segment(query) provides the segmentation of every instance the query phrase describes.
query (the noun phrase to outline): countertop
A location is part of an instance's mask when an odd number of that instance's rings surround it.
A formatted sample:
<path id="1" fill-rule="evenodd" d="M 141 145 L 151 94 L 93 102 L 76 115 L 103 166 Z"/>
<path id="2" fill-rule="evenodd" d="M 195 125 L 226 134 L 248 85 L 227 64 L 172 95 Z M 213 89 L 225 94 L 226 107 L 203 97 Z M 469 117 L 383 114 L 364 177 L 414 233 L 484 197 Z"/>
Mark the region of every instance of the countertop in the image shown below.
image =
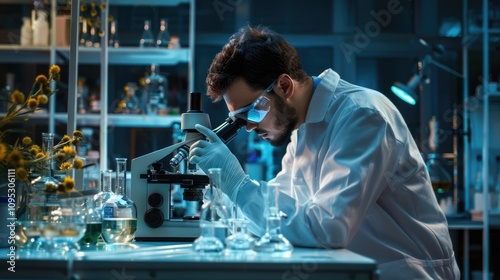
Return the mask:
<path id="1" fill-rule="evenodd" d="M 8 271 L 9 263 L 9 249 L 5 248 L 0 249 L 2 268 L 0 272 L 0 278 L 5 279 L 112 279 L 116 280 L 163 279 L 306 279 L 378 279 L 377 266 L 375 261 L 344 249 L 328 250 L 324 249 L 294 248 L 292 254 L 288 256 L 266 254 L 253 252 L 245 254 L 226 253 L 219 255 L 209 255 L 196 253 L 192 250 L 191 243 L 169 242 L 134 242 L 129 246 L 112 248 L 112 246 L 83 248 L 74 254 L 63 257 L 50 257 L 37 255 L 25 256 L 21 251 L 16 252 L 15 267 L 15 272 Z"/>

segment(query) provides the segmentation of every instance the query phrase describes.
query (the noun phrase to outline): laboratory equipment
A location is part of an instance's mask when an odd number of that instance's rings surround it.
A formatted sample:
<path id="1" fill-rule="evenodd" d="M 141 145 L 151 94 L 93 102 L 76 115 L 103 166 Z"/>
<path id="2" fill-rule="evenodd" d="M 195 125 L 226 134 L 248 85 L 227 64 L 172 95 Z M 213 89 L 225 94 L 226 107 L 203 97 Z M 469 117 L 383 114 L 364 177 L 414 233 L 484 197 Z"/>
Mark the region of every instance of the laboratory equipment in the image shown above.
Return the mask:
<path id="1" fill-rule="evenodd" d="M 28 209 L 28 220 L 39 221 L 46 221 L 51 211 L 56 209 L 60 206 L 59 201 L 55 191 L 60 181 L 54 177 L 53 170 L 53 157 L 54 133 L 42 133 L 42 151 L 46 154 L 47 159 L 41 163 L 43 166 L 38 177 L 37 177 L 31 181 L 31 189 L 29 194 Z"/>
<path id="2" fill-rule="evenodd" d="M 99 236 L 101 235 L 102 227 L 102 217 L 99 209 L 97 208 L 96 203 L 95 196 L 87 196 L 86 198 L 84 211 L 85 215 L 85 219 L 86 229 L 84 236 L 80 239 L 79 244 L 84 246 L 88 246 L 95 245 L 98 241 Z"/>
<path id="3" fill-rule="evenodd" d="M 188 154 L 190 144 L 205 137 L 194 128 L 198 123 L 207 127 L 211 127 L 209 116 L 201 110 L 201 93 L 195 92 L 190 94 L 189 110 L 181 115 L 181 127 L 185 134 L 184 140 L 167 147 L 132 160 L 131 175 L 131 197 L 136 204 L 139 215 L 136 240 L 180 240 L 191 241 L 200 236 L 199 217 L 190 215 L 175 218 L 172 200 L 172 195 L 177 185 L 183 192 L 182 200 L 187 203 L 195 202 L 199 203 L 203 198 L 203 191 L 209 182 L 207 175 L 197 171 L 181 172 L 176 169 L 172 171 L 164 170 L 161 160 L 184 147 Z M 227 120 L 219 127 L 223 127 L 216 132 L 219 137 L 231 140 L 243 124 L 239 121 Z"/>
<path id="4" fill-rule="evenodd" d="M 103 208 L 102 235 L 103 239 L 108 243 L 117 244 L 126 244 L 130 242 L 134 239 L 137 227 L 137 210 L 133 201 L 127 197 L 125 184 L 126 180 L 126 158 L 116 158 L 116 168 L 115 191 L 113 196 L 108 200 L 106 202 Z"/>
<path id="5" fill-rule="evenodd" d="M 284 256 L 289 255 L 293 250 L 293 245 L 281 234 L 281 218 L 282 216 L 279 210 L 278 199 L 279 187 L 279 183 L 269 183 L 261 180 L 261 186 L 266 204 L 264 214 L 266 218 L 266 232 L 259 240 L 255 242 L 253 248 L 256 252 L 263 253 L 278 254 Z"/>
<path id="6" fill-rule="evenodd" d="M 154 47 L 155 45 L 154 35 L 153 34 L 151 30 L 151 24 L 150 20 L 145 20 L 144 23 L 144 30 L 139 43 L 140 47 Z"/>
<path id="7" fill-rule="evenodd" d="M 112 20 L 110 23 L 110 32 L 108 44 L 111 48 L 112 47 L 116 48 L 120 46 L 117 30 L 118 28 L 118 24 L 117 20 Z"/>
<path id="8" fill-rule="evenodd" d="M 168 82 L 167 78 L 159 73 L 159 66 L 153 63 L 150 67 L 150 74 L 145 79 L 145 91 L 146 91 L 144 95 L 146 98 L 145 102 L 146 106 L 146 113 L 149 115 L 165 115 L 168 107 L 167 101 L 168 91 Z"/>
<path id="9" fill-rule="evenodd" d="M 226 238 L 225 242 L 226 248 L 229 253 L 250 253 L 252 249 L 253 245 L 255 241 L 253 237 L 248 233 L 248 227 L 249 221 L 243 217 L 238 217 L 238 212 L 237 205 L 233 204 L 232 218 L 228 220 L 231 231 L 231 235 Z"/>
<path id="10" fill-rule="evenodd" d="M 73 250 L 80 250 L 79 241 L 84 235 L 86 231 L 86 214 L 84 208 L 86 199 L 85 195 L 80 197 L 64 198 L 60 198 L 60 207 L 56 210 L 51 211 L 47 221 L 39 223 L 41 229 L 42 247 L 44 250 L 50 254 L 58 254 L 63 255 L 67 252 Z"/>
<path id="11" fill-rule="evenodd" d="M 166 19 L 161 19 L 160 24 L 160 31 L 158 34 L 156 43 L 157 47 L 164 48 L 168 48 L 169 46 L 170 38 L 170 34 L 168 30 L 168 20 Z"/>
<path id="12" fill-rule="evenodd" d="M 228 214 L 225 205 L 221 202 L 220 193 L 221 175 L 221 168 L 212 168 L 207 171 L 209 171 L 210 185 L 206 192 L 208 192 L 206 195 L 207 200 L 203 205 L 200 216 L 200 223 L 199 223 L 201 231 L 200 236 L 193 242 L 193 250 L 197 252 L 206 253 L 221 253 L 224 249 L 224 243 L 227 236 L 227 230 Z"/>

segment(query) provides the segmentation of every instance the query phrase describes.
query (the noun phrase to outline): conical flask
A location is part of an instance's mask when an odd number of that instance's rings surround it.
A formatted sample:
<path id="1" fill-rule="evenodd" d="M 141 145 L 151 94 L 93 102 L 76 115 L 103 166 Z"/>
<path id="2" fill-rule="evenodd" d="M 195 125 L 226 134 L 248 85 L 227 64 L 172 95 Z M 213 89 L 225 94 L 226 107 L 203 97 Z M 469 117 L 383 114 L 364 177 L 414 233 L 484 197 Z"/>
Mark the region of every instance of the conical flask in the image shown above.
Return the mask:
<path id="1" fill-rule="evenodd" d="M 168 48 L 169 46 L 170 38 L 170 34 L 168 30 L 168 23 L 167 19 L 161 19 L 160 24 L 160 31 L 158 34 L 156 43 L 157 47 L 164 48 Z"/>
<path id="2" fill-rule="evenodd" d="M 203 204 L 200 219 L 200 223 L 201 235 L 193 242 L 193 249 L 198 252 L 207 253 L 221 253 L 224 249 L 224 242 L 227 235 L 227 228 L 228 214 L 225 205 L 221 202 L 220 195 L 220 190 L 216 189 L 220 186 L 221 178 L 221 168 L 209 168 L 210 186 L 206 191 L 208 192 L 206 196 L 209 200 Z"/>
<path id="3" fill-rule="evenodd" d="M 156 46 L 154 36 L 151 30 L 151 24 L 150 20 L 145 20 L 144 25 L 144 30 L 140 40 L 140 47 L 154 47 Z"/>
<path id="4" fill-rule="evenodd" d="M 278 200 L 279 184 L 275 183 L 260 182 L 263 189 L 264 197 L 266 201 L 266 207 L 265 211 L 266 219 L 266 232 L 254 245 L 253 250 L 262 253 L 270 253 L 275 254 L 275 253 L 286 256 L 290 254 L 293 250 L 293 245 L 281 234 L 281 217 L 278 205 Z"/>

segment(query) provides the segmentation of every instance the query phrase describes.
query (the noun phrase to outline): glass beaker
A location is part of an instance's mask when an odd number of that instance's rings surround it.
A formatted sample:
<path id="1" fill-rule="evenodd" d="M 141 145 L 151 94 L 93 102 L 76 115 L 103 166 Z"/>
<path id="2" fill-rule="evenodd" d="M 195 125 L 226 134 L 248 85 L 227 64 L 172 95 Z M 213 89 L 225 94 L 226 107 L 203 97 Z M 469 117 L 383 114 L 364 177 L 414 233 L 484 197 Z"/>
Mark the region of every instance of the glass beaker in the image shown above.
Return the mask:
<path id="1" fill-rule="evenodd" d="M 210 199 L 203 204 L 200 216 L 200 223 L 201 235 L 193 242 L 193 249 L 198 252 L 207 253 L 221 253 L 224 249 L 224 244 L 227 234 L 227 223 L 228 217 L 227 210 L 224 204 L 221 202 L 219 190 L 216 188 L 220 186 L 221 178 L 221 168 L 209 168 L 210 186 L 206 191 L 209 194 L 205 196 Z"/>
<path id="2" fill-rule="evenodd" d="M 60 199 L 60 207 L 56 210 L 51 211 L 48 221 L 44 223 L 40 224 L 41 228 L 41 238 L 43 238 L 43 247 L 48 253 L 58 255 L 63 255 L 68 251 L 81 249 L 78 242 L 84 236 L 86 229 L 86 214 L 84 208 L 86 197 L 77 197 L 75 198 L 68 198 Z"/>
<path id="3" fill-rule="evenodd" d="M 261 185 L 266 203 L 265 216 L 266 214 L 266 233 L 254 244 L 253 248 L 256 252 L 263 253 L 280 254 L 278 255 L 288 256 L 293 250 L 293 245 L 281 234 L 281 216 L 279 210 L 278 203 L 279 183 L 270 183 L 262 181 Z"/>

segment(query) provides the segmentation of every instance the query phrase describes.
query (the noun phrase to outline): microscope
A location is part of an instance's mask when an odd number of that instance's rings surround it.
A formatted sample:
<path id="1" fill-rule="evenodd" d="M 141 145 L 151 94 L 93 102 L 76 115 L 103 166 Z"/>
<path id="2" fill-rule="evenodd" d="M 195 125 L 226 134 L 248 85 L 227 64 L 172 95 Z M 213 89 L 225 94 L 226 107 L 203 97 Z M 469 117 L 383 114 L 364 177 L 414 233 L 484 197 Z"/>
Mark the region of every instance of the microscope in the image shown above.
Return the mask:
<path id="1" fill-rule="evenodd" d="M 138 218 L 136 235 L 135 239 L 139 241 L 143 240 L 156 241 L 191 241 L 200 236 L 199 215 L 185 215 L 181 217 L 175 215 L 176 211 L 173 198 L 173 194 L 176 190 L 183 189 L 182 199 L 186 202 L 203 202 L 203 191 L 209 183 L 209 177 L 194 166 L 184 162 L 188 156 L 191 143 L 206 138 L 195 129 L 196 123 L 207 127 L 211 127 L 209 116 L 201 111 L 201 92 L 190 93 L 189 110 L 181 115 L 181 129 L 184 133 L 184 140 L 178 143 L 145 155 L 132 159 L 131 166 L 131 199 L 136 203 Z M 229 142 L 236 136 L 238 130 L 247 123 L 240 119 L 233 120 L 229 118 L 219 126 L 213 130 L 225 144 Z M 185 163 L 188 167 L 185 173 L 179 171 L 170 172 L 163 169 L 163 164 L 159 161 L 176 152 L 169 163 L 172 168 L 177 169 L 181 163 Z"/>

